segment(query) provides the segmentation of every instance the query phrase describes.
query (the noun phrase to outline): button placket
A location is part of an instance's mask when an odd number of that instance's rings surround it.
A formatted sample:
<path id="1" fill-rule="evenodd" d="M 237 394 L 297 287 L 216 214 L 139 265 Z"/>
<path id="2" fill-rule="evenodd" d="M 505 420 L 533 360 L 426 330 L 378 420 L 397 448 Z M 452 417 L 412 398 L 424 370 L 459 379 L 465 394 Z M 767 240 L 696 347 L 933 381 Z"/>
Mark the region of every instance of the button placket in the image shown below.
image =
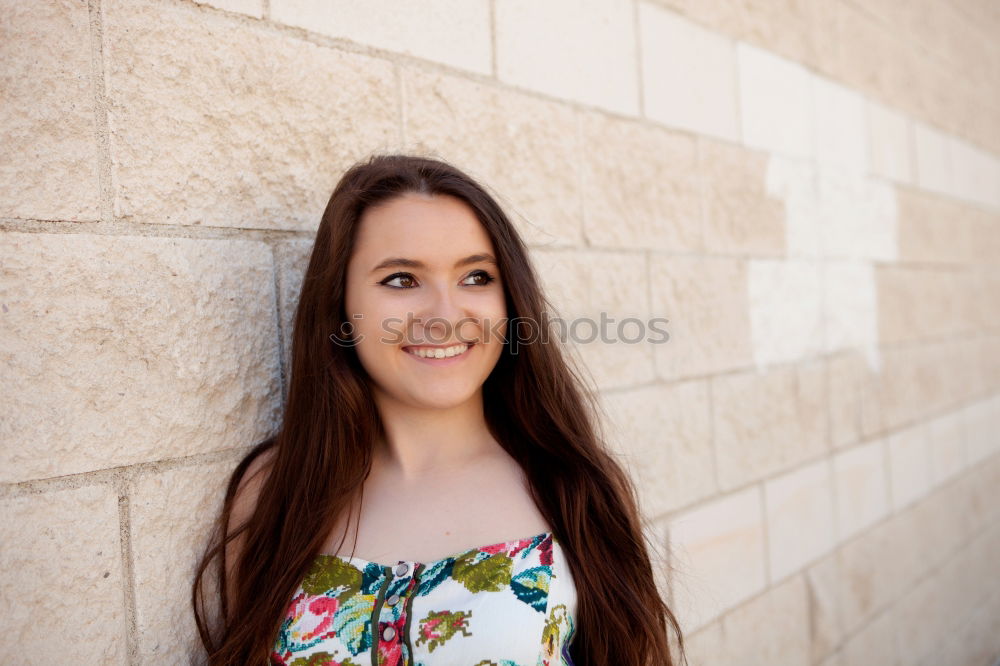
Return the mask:
<path id="1" fill-rule="evenodd" d="M 381 639 L 380 652 L 384 654 L 391 654 L 401 647 L 406 637 L 402 635 L 403 627 L 407 624 L 406 609 L 406 601 L 409 591 L 414 588 L 415 582 L 411 575 L 415 568 L 413 564 L 400 560 L 393 568 L 386 567 L 386 573 L 391 573 L 392 577 L 388 586 L 392 591 L 385 599 L 380 612 L 379 635 Z"/>

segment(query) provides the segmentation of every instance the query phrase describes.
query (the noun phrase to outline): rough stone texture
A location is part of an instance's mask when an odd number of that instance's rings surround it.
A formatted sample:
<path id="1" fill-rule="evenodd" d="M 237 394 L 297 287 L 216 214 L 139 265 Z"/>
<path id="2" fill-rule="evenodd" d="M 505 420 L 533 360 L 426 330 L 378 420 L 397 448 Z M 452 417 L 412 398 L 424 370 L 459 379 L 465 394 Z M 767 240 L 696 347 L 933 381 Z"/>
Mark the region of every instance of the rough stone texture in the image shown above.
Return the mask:
<path id="1" fill-rule="evenodd" d="M 770 588 L 760 595 L 726 615 L 720 620 L 695 635 L 694 648 L 696 659 L 691 663 L 706 666 L 714 664 L 732 664 L 768 666 L 776 664 L 807 664 L 809 656 L 808 600 L 806 587 L 801 576 L 795 576 L 780 584 Z"/>
<path id="2" fill-rule="evenodd" d="M 676 252 L 693 252 L 703 248 L 700 183 L 697 174 L 697 158 L 695 141 L 691 136 L 587 111 L 582 116 L 582 183 L 584 199 L 584 227 L 588 244 L 601 247 L 655 249 Z"/>
<path id="3" fill-rule="evenodd" d="M 764 521 L 762 513 L 760 487 L 755 485 L 739 492 L 717 498 L 672 518 L 669 525 L 671 549 L 675 564 L 672 579 L 674 599 L 680 613 L 682 629 L 686 632 L 696 631 L 730 608 L 737 606 L 766 587 L 766 565 L 764 553 Z"/>
<path id="4" fill-rule="evenodd" d="M 859 352 L 851 349 L 827 357 L 829 384 L 829 419 L 831 443 L 834 447 L 842 447 L 859 442 L 863 436 L 882 431 L 881 408 L 879 398 L 881 377 L 879 367 L 874 365 Z"/>
<path id="5" fill-rule="evenodd" d="M 809 607 L 811 663 L 815 663 L 824 656 L 829 655 L 842 640 L 844 634 L 840 611 L 840 595 L 842 576 L 836 551 L 834 551 L 805 570 L 804 574 L 807 590 Z"/>
<path id="6" fill-rule="evenodd" d="M 893 511 L 899 511 L 918 498 L 927 493 L 931 486 L 930 453 L 927 438 L 927 427 L 922 423 L 892 433 L 887 437 L 890 471 L 889 483 Z"/>
<path id="7" fill-rule="evenodd" d="M 659 4 L 676 10 L 704 26 L 808 66 L 887 105 L 969 137 L 1000 152 L 1000 130 L 994 118 L 999 107 L 1000 48 L 995 41 L 1000 19 L 992 3 L 979 3 L 972 8 L 942 1 L 898 2 L 859 3 L 852 0 L 710 0 L 654 0 Z"/>
<path id="8" fill-rule="evenodd" d="M 111 486 L 97 485 L 9 497 L 0 500 L 0 541 L 3 551 L 0 573 L 0 613 L 5 636 L 0 643 L 0 661 L 6 664 L 47 663 L 114 664 L 126 664 L 127 648 L 117 494 Z"/>
<path id="9" fill-rule="evenodd" d="M 769 481 L 764 485 L 765 507 L 768 529 L 768 550 L 770 581 L 780 581 L 830 550 L 835 543 L 834 522 L 833 483 L 830 465 L 827 459 L 823 459 Z"/>
<path id="10" fill-rule="evenodd" d="M 824 350 L 824 325 L 827 319 L 824 307 L 824 279 L 822 263 L 804 260 L 784 260 L 758 259 L 747 263 L 747 291 L 749 311 L 750 337 L 755 363 L 759 367 L 780 363 L 787 363 L 816 356 Z"/>
<path id="11" fill-rule="evenodd" d="M 963 416 L 963 412 L 959 410 L 945 413 L 927 422 L 927 435 L 930 457 L 931 483 L 934 487 L 943 483 L 963 470 L 967 462 Z"/>
<path id="12" fill-rule="evenodd" d="M 0 280 L 6 336 L 2 362 L 6 369 L 1 400 L 10 413 L 3 423 L 3 439 L 16 445 L 3 447 L 0 479 L 10 481 L 57 476 L 251 444 L 273 428 L 279 398 L 278 354 L 271 251 L 259 242 L 74 234 L 6 233 L 1 236 L 4 260 Z"/>
<path id="13" fill-rule="evenodd" d="M 622 453 L 637 483 L 645 511 L 650 515 L 657 515 L 684 506 L 711 495 L 716 491 L 711 441 L 707 384 L 704 380 L 617 392 L 603 395 L 603 405 L 608 414 L 607 429 L 617 450 Z"/>
<path id="14" fill-rule="evenodd" d="M 737 63 L 739 75 L 739 105 L 741 116 L 741 136 L 745 145 L 796 158 L 812 158 L 816 155 L 813 76 L 799 64 L 744 42 L 737 44 Z"/>
<path id="15" fill-rule="evenodd" d="M 591 376 L 598 389 L 606 389 L 627 386 L 652 380 L 654 375 L 651 360 L 654 347 L 662 345 L 648 341 L 660 339 L 661 335 L 649 327 L 650 312 L 647 291 L 643 286 L 648 276 L 645 261 L 633 253 L 601 252 L 572 252 L 537 250 L 531 255 L 546 296 L 557 310 L 549 314 L 563 321 L 552 325 L 555 336 L 566 345 L 571 354 L 584 362 L 583 373 Z M 521 336 L 537 335 L 538 326 L 532 329 L 524 328 Z"/>
<path id="16" fill-rule="evenodd" d="M 904 187 L 897 189 L 899 220 L 899 258 L 901 262 L 934 263 L 965 263 L 972 259 L 976 244 L 982 237 L 977 238 L 961 203 L 916 189 Z"/>
<path id="17" fill-rule="evenodd" d="M 715 31 L 724 33 L 738 39 L 761 45 L 787 58 L 809 62 L 812 51 L 810 28 L 813 9 L 811 2 L 800 0 L 654 0 L 660 4 L 676 10 Z"/>
<path id="18" fill-rule="evenodd" d="M 390 62 L 322 47 L 215 12 L 200 11 L 196 6 L 152 0 L 109 0 L 103 4 L 115 203 L 115 214 L 129 220 L 154 223 L 294 229 L 315 228 L 337 179 L 346 167 L 369 152 L 398 146 L 399 100 Z"/>
<path id="19" fill-rule="evenodd" d="M 751 371 L 713 377 L 711 381 L 713 430 L 716 447 L 720 488 L 724 490 L 734 488 L 817 457 L 827 450 L 826 389 L 822 364 L 814 361 L 790 366 L 775 367 L 765 372 Z"/>
<path id="20" fill-rule="evenodd" d="M 637 37 L 634 28 L 634 5 L 626 0 L 601 1 L 557 0 L 541 3 L 530 0 L 495 0 L 493 13 L 497 77 L 503 82 L 632 116 L 638 112 L 639 82 L 635 65 Z"/>
<path id="21" fill-rule="evenodd" d="M 0 216 L 56 220 L 96 220 L 99 216 L 98 152 L 95 119 L 95 92 L 92 85 L 89 18 L 87 0 L 48 0 L 44 2 L 4 2 L 0 8 L 0 61 L 4 62 L 0 80 L 0 183 Z"/>
<path id="22" fill-rule="evenodd" d="M 965 301 L 972 290 L 965 288 L 969 278 L 965 272 L 945 268 L 941 269 L 893 266 L 875 268 L 878 309 L 878 327 L 880 339 L 886 343 L 896 343 L 957 337 L 971 333 Z"/>
<path id="23" fill-rule="evenodd" d="M 703 179 L 705 207 L 705 250 L 713 254 L 746 254 L 759 256 L 781 256 L 785 254 L 785 228 L 786 202 L 767 190 L 766 181 L 769 160 L 766 154 L 709 138 L 698 137 L 700 171 Z"/>
<path id="24" fill-rule="evenodd" d="M 228 11 L 246 14 L 258 18 L 263 18 L 263 8 L 264 0 L 193 0 L 198 4 L 209 6 Z"/>
<path id="25" fill-rule="evenodd" d="M 191 604 L 191 590 L 197 563 L 205 549 L 212 525 L 221 508 L 230 474 L 235 467 L 235 461 L 183 467 L 164 472 L 151 471 L 136 478 L 130 487 L 133 559 L 136 588 L 136 617 L 140 655 L 144 663 L 193 663 L 192 658 L 203 654 L 197 634 Z"/>
<path id="26" fill-rule="evenodd" d="M 504 208 L 526 243 L 544 246 L 582 246 L 580 175 L 579 166 L 582 149 L 577 131 L 578 114 L 565 106 L 478 82 L 406 67 L 402 72 L 405 106 L 405 140 L 408 149 L 422 154 L 427 153 L 452 161 L 487 187 Z"/>
<path id="27" fill-rule="evenodd" d="M 739 116 L 737 103 L 735 43 L 686 19 L 643 2 L 637 4 L 638 16 L 644 115 L 660 123 L 732 141 L 739 142 Z M 691 62 L 700 62 L 698 76 L 691 76 Z"/>
<path id="28" fill-rule="evenodd" d="M 911 121 L 903 114 L 873 100 L 867 100 L 866 107 L 871 153 L 871 170 L 873 174 L 901 183 L 912 184 L 914 180 L 914 159 L 912 145 L 913 126 Z"/>
<path id="29" fill-rule="evenodd" d="M 271 19 L 318 33 L 434 61 L 483 74 L 490 74 L 494 65 L 491 44 L 491 3 L 487 0 L 428 0 L 418 3 L 403 3 L 393 0 L 359 3 L 348 0 L 269 0 Z"/>
<path id="30" fill-rule="evenodd" d="M 838 540 L 844 540 L 858 533 L 886 516 L 889 511 L 889 495 L 885 465 L 885 444 L 883 439 L 878 439 L 840 452 L 832 460 L 836 498 L 837 534 Z"/>
<path id="31" fill-rule="evenodd" d="M 654 351 L 657 375 L 666 380 L 688 376 L 699 376 L 749 366 L 753 361 L 750 334 L 745 262 L 726 258 L 680 257 L 654 253 L 650 259 L 650 287 L 654 316 L 669 320 L 658 327 L 666 329 L 669 338 L 665 343 L 656 345 Z"/>

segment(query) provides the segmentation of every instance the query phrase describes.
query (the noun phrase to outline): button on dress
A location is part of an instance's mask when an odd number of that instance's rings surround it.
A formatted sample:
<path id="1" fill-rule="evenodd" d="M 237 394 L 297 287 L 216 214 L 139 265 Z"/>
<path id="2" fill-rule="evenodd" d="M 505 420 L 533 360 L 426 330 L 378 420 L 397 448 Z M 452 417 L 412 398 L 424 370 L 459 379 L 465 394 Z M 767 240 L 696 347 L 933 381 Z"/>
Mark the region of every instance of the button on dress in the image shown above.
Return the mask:
<path id="1" fill-rule="evenodd" d="M 316 558 L 295 593 L 279 631 L 270 663 L 283 666 L 573 666 L 568 650 L 574 635 L 576 616 L 576 591 L 568 563 L 552 531 L 535 536 L 473 548 L 433 562 L 400 561 L 390 566 L 352 557 L 324 554 Z"/>

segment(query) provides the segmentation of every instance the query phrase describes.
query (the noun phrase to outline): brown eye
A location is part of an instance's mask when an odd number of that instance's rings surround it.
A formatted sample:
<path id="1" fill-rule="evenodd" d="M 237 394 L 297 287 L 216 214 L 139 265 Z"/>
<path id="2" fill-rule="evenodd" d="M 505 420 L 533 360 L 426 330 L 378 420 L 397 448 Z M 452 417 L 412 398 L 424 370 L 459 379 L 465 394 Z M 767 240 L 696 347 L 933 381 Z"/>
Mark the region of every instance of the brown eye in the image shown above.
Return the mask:
<path id="1" fill-rule="evenodd" d="M 471 286 L 485 286 L 495 280 L 495 278 L 487 272 L 483 270 L 477 270 L 470 274 L 469 278 L 481 278 L 481 281 L 477 284 Z"/>
<path id="2" fill-rule="evenodd" d="M 397 289 L 404 289 L 413 288 L 412 284 L 400 286 L 387 284 L 391 281 L 396 279 L 413 281 L 413 276 L 408 273 L 395 273 L 382 280 L 379 284 Z"/>

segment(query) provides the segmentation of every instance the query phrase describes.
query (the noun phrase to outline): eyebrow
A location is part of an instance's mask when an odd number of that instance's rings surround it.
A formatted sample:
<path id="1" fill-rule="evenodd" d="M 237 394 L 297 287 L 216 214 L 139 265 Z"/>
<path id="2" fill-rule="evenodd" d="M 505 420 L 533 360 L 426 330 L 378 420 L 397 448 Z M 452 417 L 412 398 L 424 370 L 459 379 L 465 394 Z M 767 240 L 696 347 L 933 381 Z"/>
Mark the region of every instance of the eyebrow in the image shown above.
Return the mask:
<path id="1" fill-rule="evenodd" d="M 384 260 L 374 267 L 371 272 L 375 272 L 381 270 L 392 267 L 405 267 L 419 269 L 423 269 L 427 266 L 422 262 L 417 260 L 401 257 L 392 257 Z M 454 267 L 458 268 L 466 265 L 478 263 L 491 263 L 496 265 L 496 259 L 490 254 L 482 253 L 468 256 L 456 262 Z"/>

